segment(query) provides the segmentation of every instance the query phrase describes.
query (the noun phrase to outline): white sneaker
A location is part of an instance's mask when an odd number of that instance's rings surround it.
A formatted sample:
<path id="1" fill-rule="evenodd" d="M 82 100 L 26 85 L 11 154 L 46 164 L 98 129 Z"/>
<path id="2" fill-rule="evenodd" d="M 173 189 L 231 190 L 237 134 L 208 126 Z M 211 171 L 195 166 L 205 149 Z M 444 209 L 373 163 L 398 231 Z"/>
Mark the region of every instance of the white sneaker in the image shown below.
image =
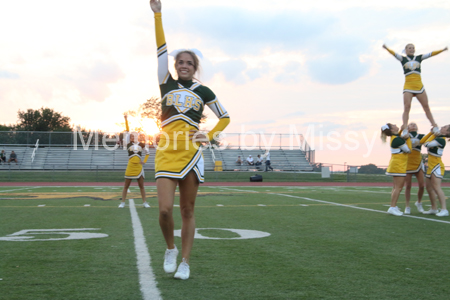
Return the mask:
<path id="1" fill-rule="evenodd" d="M 448 210 L 442 210 L 438 213 L 436 213 L 436 216 L 441 217 L 449 216 L 449 214 Z"/>
<path id="2" fill-rule="evenodd" d="M 150 204 L 149 206 L 148 202 L 144 202 L 143 204 L 144 208 L 150 208 Z"/>
<path id="3" fill-rule="evenodd" d="M 176 244 L 174 248 L 175 249 L 166 249 L 165 253 L 164 262 L 164 271 L 167 273 L 171 273 L 175 272 L 177 265 L 177 260 L 178 250 L 176 246 Z"/>
<path id="4" fill-rule="evenodd" d="M 125 206 L 125 202 L 121 202 L 119 206 L 117 207 L 120 208 L 124 208 Z"/>
<path id="5" fill-rule="evenodd" d="M 387 212 L 390 214 L 397 216 L 401 216 L 404 214 L 395 207 L 390 207 Z"/>
<path id="6" fill-rule="evenodd" d="M 188 264 L 186 263 L 186 259 L 184 258 L 183 257 L 182 261 L 179 266 L 176 273 L 175 272 L 174 278 L 179 279 L 185 280 L 189 278 L 190 272 L 190 268 Z"/>
<path id="7" fill-rule="evenodd" d="M 406 215 L 410 215 L 411 211 L 410 207 L 406 207 L 404 211 L 405 216 Z"/>
<path id="8" fill-rule="evenodd" d="M 424 213 L 422 214 L 431 215 L 436 215 L 438 212 L 437 208 L 436 210 L 431 209 L 427 211 L 422 212 Z"/>
<path id="9" fill-rule="evenodd" d="M 423 206 L 422 208 L 422 203 L 416 202 L 415 201 L 415 206 L 416 206 L 419 212 L 423 213 L 424 211 Z"/>

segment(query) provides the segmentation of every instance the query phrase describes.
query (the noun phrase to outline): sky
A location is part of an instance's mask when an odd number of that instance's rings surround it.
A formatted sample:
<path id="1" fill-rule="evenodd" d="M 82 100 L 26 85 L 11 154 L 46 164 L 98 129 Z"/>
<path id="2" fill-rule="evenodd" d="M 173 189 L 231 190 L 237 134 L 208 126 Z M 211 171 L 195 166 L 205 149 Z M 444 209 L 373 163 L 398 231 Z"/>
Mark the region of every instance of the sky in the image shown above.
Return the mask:
<path id="1" fill-rule="evenodd" d="M 387 122 L 401 125 L 404 77 L 401 64 L 381 47 L 384 43 L 399 54 L 407 43 L 415 43 L 417 55 L 450 46 L 450 2 L 437 0 L 423 1 L 355 1 L 351 0 L 329 1 L 252 1 L 163 0 L 163 22 L 168 49 L 195 48 L 203 53 L 201 82 L 213 90 L 230 115 L 231 123 L 225 132 L 231 145 L 236 147 L 238 134 L 248 136 L 239 143 L 247 147 L 249 135 L 260 134 L 277 145 L 280 134 L 293 134 L 293 146 L 299 133 L 304 135 L 307 142 L 316 152 L 316 162 L 352 165 L 374 164 L 387 167 L 390 156 L 389 146 L 379 139 L 380 127 Z M 106 131 L 122 131 L 123 112 L 136 109 L 149 98 L 159 96 L 153 14 L 146 0 L 115 1 L 95 0 L 68 1 L 64 0 L 18 1 L 0 1 L 0 124 L 17 123 L 17 111 L 49 107 L 69 117 L 75 126 Z M 422 63 L 422 77 L 434 117 L 439 125 L 449 124 L 450 99 L 446 94 L 449 80 L 450 52 L 445 52 Z M 414 99 L 409 120 L 418 123 L 420 132 L 428 133 L 430 125 L 418 101 Z M 217 123 L 216 116 L 206 108 L 209 118 L 203 128 L 210 129 Z M 450 165 L 450 146 L 444 151 L 443 162 Z M 283 145 L 289 145 L 288 139 L 282 139 Z"/>

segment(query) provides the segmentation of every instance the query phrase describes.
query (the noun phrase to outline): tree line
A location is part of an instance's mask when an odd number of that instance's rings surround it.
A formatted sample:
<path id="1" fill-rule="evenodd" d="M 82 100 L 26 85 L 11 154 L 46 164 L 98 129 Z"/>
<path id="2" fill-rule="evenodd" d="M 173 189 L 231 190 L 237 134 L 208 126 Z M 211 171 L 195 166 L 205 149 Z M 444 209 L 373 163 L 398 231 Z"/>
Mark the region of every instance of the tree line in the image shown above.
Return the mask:
<path id="1" fill-rule="evenodd" d="M 70 145 L 74 142 L 72 132 L 77 131 L 81 132 L 82 137 L 85 142 L 89 139 L 90 131 L 79 127 L 75 128 L 70 123 L 70 117 L 66 116 L 59 112 L 47 107 L 42 107 L 39 109 L 18 110 L 17 115 L 18 120 L 16 124 L 0 124 L 0 144 L 35 144 L 38 139 L 41 145 L 49 144 L 56 145 Z M 152 119 L 161 131 L 161 100 L 157 97 L 151 97 L 139 106 L 137 110 L 129 110 L 123 113 L 139 119 Z M 116 138 L 123 141 L 123 132 L 117 137 L 113 134 L 98 130 L 97 132 L 100 143 L 104 137 L 109 139 Z M 130 129 L 131 131 L 144 132 L 145 130 L 142 125 Z M 208 116 L 202 115 L 201 123 L 206 122 Z M 125 122 L 118 123 L 125 131 Z M 153 136 L 147 136 L 148 140 L 153 141 Z M 77 135 L 78 143 L 81 143 L 79 135 Z M 94 144 L 93 137 L 90 144 Z M 115 143 L 110 141 L 109 145 Z"/>

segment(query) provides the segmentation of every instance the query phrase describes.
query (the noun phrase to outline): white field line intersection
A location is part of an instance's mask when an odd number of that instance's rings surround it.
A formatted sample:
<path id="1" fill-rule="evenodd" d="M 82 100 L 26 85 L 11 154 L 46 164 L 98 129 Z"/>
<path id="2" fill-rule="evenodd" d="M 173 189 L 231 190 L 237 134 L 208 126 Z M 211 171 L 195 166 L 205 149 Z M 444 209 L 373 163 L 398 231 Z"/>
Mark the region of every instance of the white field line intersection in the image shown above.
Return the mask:
<path id="1" fill-rule="evenodd" d="M 129 203 L 130 211 L 132 222 L 136 254 L 137 258 L 137 264 L 139 275 L 139 280 L 141 293 L 144 300 L 151 300 L 162 299 L 160 293 L 159 289 L 157 287 L 155 277 L 151 265 L 151 258 L 147 247 L 142 225 L 136 210 L 135 204 L 133 199 L 129 199 Z"/>

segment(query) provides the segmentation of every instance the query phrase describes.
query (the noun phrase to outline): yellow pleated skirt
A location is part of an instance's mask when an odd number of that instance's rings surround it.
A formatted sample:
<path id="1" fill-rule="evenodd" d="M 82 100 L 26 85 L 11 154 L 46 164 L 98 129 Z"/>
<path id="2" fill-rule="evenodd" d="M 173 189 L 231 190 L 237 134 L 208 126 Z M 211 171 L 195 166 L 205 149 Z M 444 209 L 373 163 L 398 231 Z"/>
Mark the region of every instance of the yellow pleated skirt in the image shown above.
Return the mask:
<path id="1" fill-rule="evenodd" d="M 186 127 L 183 122 L 182 126 L 179 124 L 174 124 L 170 126 L 172 123 L 167 126 L 169 128 L 163 128 L 163 133 L 160 137 L 155 157 L 155 178 L 169 178 L 181 180 L 185 178 L 192 170 L 196 175 L 200 183 L 204 183 L 204 161 L 200 142 L 194 143 L 189 139 L 189 130 L 194 129 L 192 126 Z M 173 134 L 173 132 L 177 132 L 177 134 Z"/>
<path id="2" fill-rule="evenodd" d="M 420 152 L 416 150 L 412 150 L 410 154 L 408 154 L 407 169 L 406 173 L 416 173 L 420 171 L 422 169 L 423 171 L 423 165 L 422 156 Z"/>
<path id="3" fill-rule="evenodd" d="M 408 159 L 408 155 L 404 153 L 401 153 L 397 154 L 392 154 L 390 160 L 389 165 L 386 171 L 386 175 L 391 176 L 406 176 L 407 165 Z"/>
<path id="4" fill-rule="evenodd" d="M 437 157 L 432 155 L 428 155 L 428 167 L 426 175 L 427 178 L 431 178 L 432 174 L 434 174 L 437 178 L 441 178 L 442 179 L 445 173 L 445 167 L 441 159 L 441 157 Z"/>
<path id="5" fill-rule="evenodd" d="M 129 158 L 127 166 L 125 173 L 125 178 L 128 179 L 139 179 L 142 175 L 145 179 L 144 169 L 141 163 L 141 159 L 139 155 L 134 155 Z"/>
<path id="6" fill-rule="evenodd" d="M 422 82 L 421 77 L 419 74 L 411 74 L 405 77 L 404 91 L 402 92 L 408 92 L 414 94 L 420 94 L 424 92 L 425 90 L 424 86 Z"/>

